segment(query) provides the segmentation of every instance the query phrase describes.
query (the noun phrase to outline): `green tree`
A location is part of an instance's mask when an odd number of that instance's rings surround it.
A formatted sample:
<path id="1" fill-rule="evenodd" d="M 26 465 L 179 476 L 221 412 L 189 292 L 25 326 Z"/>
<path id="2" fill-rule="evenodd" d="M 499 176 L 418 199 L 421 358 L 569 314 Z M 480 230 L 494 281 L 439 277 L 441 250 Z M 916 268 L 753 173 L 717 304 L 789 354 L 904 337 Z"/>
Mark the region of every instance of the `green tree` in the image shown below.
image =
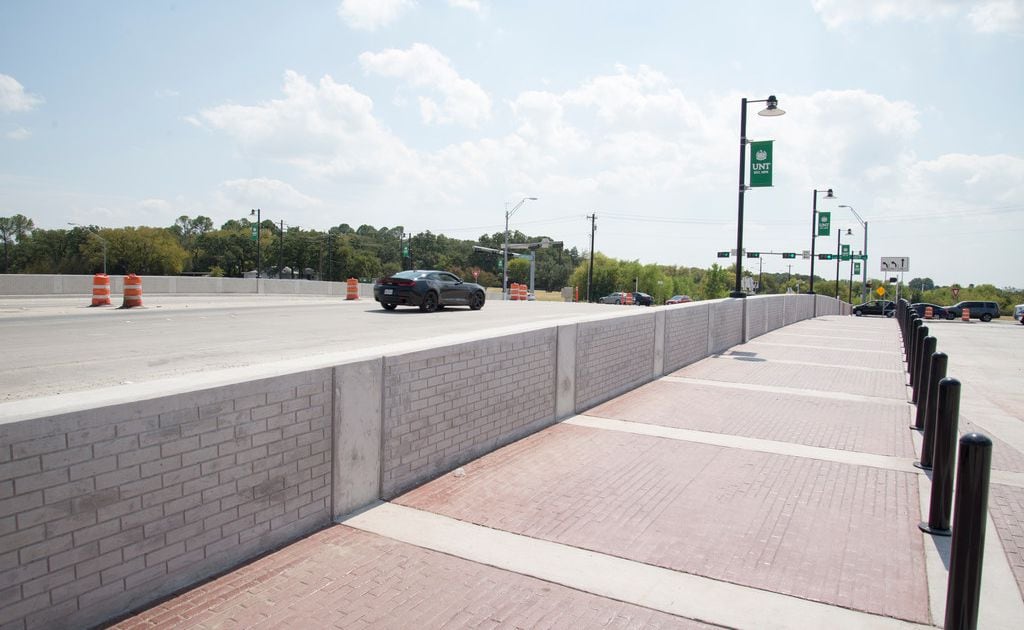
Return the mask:
<path id="1" fill-rule="evenodd" d="M 34 224 L 32 220 L 21 214 L 15 214 L 10 217 L 0 217 L 0 238 L 3 242 L 4 252 L 4 273 L 10 273 L 10 256 L 9 251 L 12 244 L 20 242 L 23 239 L 34 229 Z"/>
<path id="2" fill-rule="evenodd" d="M 727 281 L 727 272 L 715 262 L 704 276 L 698 293 L 701 299 L 716 299 L 726 297 L 729 292 Z"/>

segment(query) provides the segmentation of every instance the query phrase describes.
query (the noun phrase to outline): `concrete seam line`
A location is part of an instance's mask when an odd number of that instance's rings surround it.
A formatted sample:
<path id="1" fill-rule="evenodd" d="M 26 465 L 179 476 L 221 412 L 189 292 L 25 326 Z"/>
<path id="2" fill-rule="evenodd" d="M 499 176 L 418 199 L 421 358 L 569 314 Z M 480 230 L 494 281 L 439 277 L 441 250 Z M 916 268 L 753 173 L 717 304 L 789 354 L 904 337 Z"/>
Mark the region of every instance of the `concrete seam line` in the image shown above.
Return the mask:
<path id="1" fill-rule="evenodd" d="M 865 371 L 873 373 L 884 373 L 903 374 L 905 370 L 898 370 L 845 365 L 841 364 L 822 363 L 779 359 L 765 359 L 759 358 L 755 362 L 761 362 L 791 365 L 797 365 L 843 369 L 859 371 Z M 725 359 L 751 362 L 751 357 L 722 354 L 716 354 L 709 357 L 715 359 Z"/>
<path id="2" fill-rule="evenodd" d="M 907 400 L 903 398 L 893 398 L 877 397 L 855 394 L 783 387 L 779 386 L 757 385 L 680 376 L 667 376 L 661 379 L 671 383 L 685 384 L 704 385 L 723 388 L 789 394 L 808 397 L 861 402 L 882 403 L 906 408 Z"/>
<path id="3" fill-rule="evenodd" d="M 564 420 L 565 423 L 597 429 L 615 431 L 729 448 L 826 461 L 922 475 L 921 470 L 913 466 L 913 459 L 811 446 L 787 442 L 744 437 L 634 422 L 630 422 L 583 415 Z"/>
<path id="4" fill-rule="evenodd" d="M 834 629 L 897 628 L 926 628 L 921 625 L 663 568 L 597 552 L 511 533 L 404 506 L 384 503 L 342 521 L 344 525 L 424 548 L 516 573 L 533 577 L 599 596 L 606 597 L 683 617 L 731 627 L 777 629 L 799 627 L 826 627 Z"/>
<path id="5" fill-rule="evenodd" d="M 818 349 L 847 352 L 879 354 L 890 355 L 895 357 L 900 355 L 898 351 L 878 350 L 843 348 L 837 348 L 833 346 L 819 346 L 795 344 L 775 343 L 758 339 L 747 342 L 749 343 L 777 347 L 812 349 Z"/>

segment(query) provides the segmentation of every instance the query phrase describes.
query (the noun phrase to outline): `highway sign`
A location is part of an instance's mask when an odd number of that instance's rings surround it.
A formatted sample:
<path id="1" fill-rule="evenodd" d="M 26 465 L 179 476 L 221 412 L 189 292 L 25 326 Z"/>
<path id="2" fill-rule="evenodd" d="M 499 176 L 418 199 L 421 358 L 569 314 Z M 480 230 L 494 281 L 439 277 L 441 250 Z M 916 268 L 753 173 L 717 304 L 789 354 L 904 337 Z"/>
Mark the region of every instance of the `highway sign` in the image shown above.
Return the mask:
<path id="1" fill-rule="evenodd" d="M 882 257 L 880 270 L 884 272 L 891 272 L 895 271 L 904 272 L 909 271 L 909 257 Z"/>

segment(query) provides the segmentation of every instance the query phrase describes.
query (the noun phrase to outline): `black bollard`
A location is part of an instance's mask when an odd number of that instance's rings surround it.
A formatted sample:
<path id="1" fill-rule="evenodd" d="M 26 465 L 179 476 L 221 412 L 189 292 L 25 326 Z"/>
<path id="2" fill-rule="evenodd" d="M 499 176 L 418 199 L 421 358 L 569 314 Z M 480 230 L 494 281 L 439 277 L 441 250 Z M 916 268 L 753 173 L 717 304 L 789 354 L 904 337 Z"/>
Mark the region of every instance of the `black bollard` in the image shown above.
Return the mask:
<path id="1" fill-rule="evenodd" d="M 927 389 L 923 391 L 924 398 L 922 403 L 925 409 L 922 448 L 920 462 L 922 468 L 930 470 L 933 464 L 934 440 L 938 412 L 937 408 L 938 384 L 946 376 L 948 363 L 948 356 L 941 352 L 937 352 L 932 355 Z"/>
<path id="2" fill-rule="evenodd" d="M 944 378 L 939 381 L 937 411 L 934 445 L 934 453 L 929 515 L 927 523 L 923 522 L 918 526 L 921 530 L 934 535 L 950 536 L 950 520 L 953 492 L 954 457 L 956 450 L 956 444 L 961 383 L 955 378 Z"/>
<path id="3" fill-rule="evenodd" d="M 924 350 L 924 340 L 928 335 L 929 331 L 928 327 L 923 325 L 917 328 L 913 369 L 911 374 L 912 396 L 912 402 L 918 404 L 921 399 L 920 393 L 924 360 L 926 356 Z"/>
<path id="4" fill-rule="evenodd" d="M 959 468 L 957 473 L 954 512 L 944 628 L 948 630 L 973 630 L 977 628 L 987 510 L 992 444 L 991 440 L 982 434 L 970 433 L 960 438 L 959 456 Z"/>
<path id="5" fill-rule="evenodd" d="M 937 339 L 931 336 L 927 336 L 923 343 L 922 357 L 924 361 L 918 386 L 921 390 L 916 409 L 915 422 L 912 428 L 919 430 L 924 430 L 926 425 L 928 396 L 930 384 L 936 379 L 931 379 L 931 369 L 934 364 L 932 359 L 936 349 Z"/>
<path id="6" fill-rule="evenodd" d="M 917 332 L 923 325 L 923 321 L 915 315 L 912 318 L 911 322 L 910 337 L 910 342 L 907 355 L 907 365 L 908 373 L 912 373 L 914 361 L 916 354 L 917 336 Z"/>

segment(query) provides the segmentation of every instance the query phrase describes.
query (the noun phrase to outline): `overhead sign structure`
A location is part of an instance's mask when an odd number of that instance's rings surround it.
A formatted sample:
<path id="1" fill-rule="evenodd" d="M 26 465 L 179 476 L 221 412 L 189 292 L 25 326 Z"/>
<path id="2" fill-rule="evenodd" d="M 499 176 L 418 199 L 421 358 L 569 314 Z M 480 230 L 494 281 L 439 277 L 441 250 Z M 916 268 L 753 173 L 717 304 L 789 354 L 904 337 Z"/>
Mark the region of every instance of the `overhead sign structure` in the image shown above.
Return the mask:
<path id="1" fill-rule="evenodd" d="M 772 156 L 773 150 L 773 141 L 770 140 L 766 141 L 750 142 L 751 152 L 749 185 L 751 188 L 756 187 L 772 187 L 772 182 L 773 160 Z"/>
<path id="2" fill-rule="evenodd" d="M 882 257 L 880 270 L 884 272 L 894 272 L 892 271 L 904 272 L 909 271 L 909 257 Z"/>
<path id="3" fill-rule="evenodd" d="M 830 212 L 818 212 L 818 236 L 830 236 Z"/>

